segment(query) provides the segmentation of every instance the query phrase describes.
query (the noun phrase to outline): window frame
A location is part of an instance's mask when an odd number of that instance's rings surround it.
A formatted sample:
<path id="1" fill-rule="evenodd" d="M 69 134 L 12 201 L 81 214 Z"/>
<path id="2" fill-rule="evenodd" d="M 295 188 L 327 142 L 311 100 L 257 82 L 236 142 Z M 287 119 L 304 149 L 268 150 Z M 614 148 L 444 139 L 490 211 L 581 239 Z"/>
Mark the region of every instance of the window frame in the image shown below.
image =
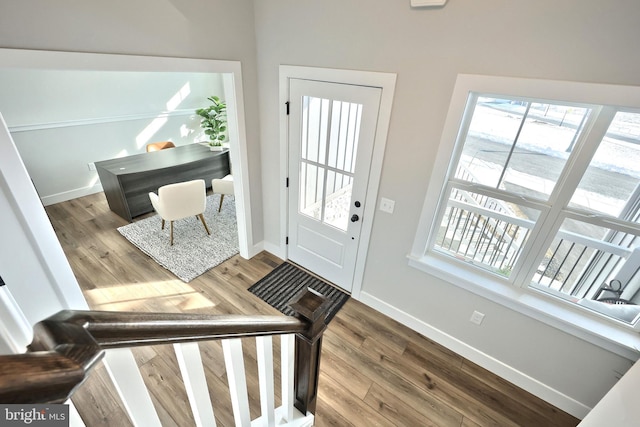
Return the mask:
<path id="1" fill-rule="evenodd" d="M 476 101 L 479 94 L 501 97 L 545 100 L 591 107 L 593 110 L 586 122 L 580 138 L 602 138 L 617 111 L 640 109 L 640 87 L 578 82 L 460 74 L 457 78 L 448 110 L 416 234 L 409 258 L 409 265 L 479 295 L 621 355 L 635 359 L 640 345 L 640 321 L 633 326 L 566 302 L 562 296 L 548 295 L 529 289 L 529 277 L 534 266 L 521 269 L 507 278 L 464 264 L 432 249 L 437 228 L 445 210 L 442 206 L 449 198 L 442 195 L 451 191 L 451 170 L 456 167 L 464 144 L 458 142 L 468 133 L 474 110 L 468 106 Z M 570 158 L 547 201 L 526 199 L 530 203 L 545 207 L 531 233 L 535 240 L 521 257 L 525 259 L 546 250 L 567 215 L 557 215 L 567 207 L 562 201 L 573 194 L 583 174 L 572 172 L 577 168 L 586 170 L 598 144 L 576 144 L 580 151 Z M 542 215 L 554 215 L 555 221 L 543 221 Z M 538 228 L 545 223 L 544 234 L 540 234 Z M 480 186 L 484 191 L 491 188 Z"/>

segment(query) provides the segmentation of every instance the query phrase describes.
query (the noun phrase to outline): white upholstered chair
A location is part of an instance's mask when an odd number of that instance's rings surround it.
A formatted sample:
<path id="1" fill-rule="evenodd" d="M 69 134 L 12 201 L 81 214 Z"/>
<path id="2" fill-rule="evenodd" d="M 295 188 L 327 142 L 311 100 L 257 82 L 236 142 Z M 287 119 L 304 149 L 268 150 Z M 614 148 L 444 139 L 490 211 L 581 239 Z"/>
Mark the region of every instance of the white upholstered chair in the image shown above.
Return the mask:
<path id="1" fill-rule="evenodd" d="M 157 194 L 150 192 L 149 197 L 155 210 L 162 219 L 162 230 L 165 225 L 165 220 L 170 222 L 170 244 L 173 245 L 173 221 L 194 215 L 200 220 L 209 236 L 210 232 L 205 221 L 203 214 L 206 207 L 206 189 L 204 180 L 201 179 L 166 185 L 159 188 Z"/>
<path id="2" fill-rule="evenodd" d="M 212 179 L 212 190 L 213 194 L 220 194 L 220 200 L 218 212 L 220 212 L 222 206 L 223 200 L 225 195 L 234 195 L 234 190 L 233 175 L 227 175 L 221 179 Z"/>

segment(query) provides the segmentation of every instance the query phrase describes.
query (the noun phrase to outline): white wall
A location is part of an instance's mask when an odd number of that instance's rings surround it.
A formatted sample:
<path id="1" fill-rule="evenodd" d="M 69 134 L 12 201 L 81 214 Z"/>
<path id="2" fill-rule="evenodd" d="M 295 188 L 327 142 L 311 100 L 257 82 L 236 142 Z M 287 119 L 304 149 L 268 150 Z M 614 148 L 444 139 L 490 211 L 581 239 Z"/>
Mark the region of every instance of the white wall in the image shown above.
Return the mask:
<path id="1" fill-rule="evenodd" d="M 45 205 L 71 199 L 102 190 L 96 172 L 89 170 L 87 163 L 144 152 L 146 143 L 170 140 L 179 145 L 206 140 L 194 109 L 209 106 L 208 96 L 217 95 L 224 99 L 222 76 L 218 74 L 198 73 L 98 71 L 0 68 L 0 110 L 3 114 L 27 169 Z"/>
<path id="2" fill-rule="evenodd" d="M 625 372 L 631 361 L 409 267 L 406 258 L 412 245 L 455 79 L 458 73 L 497 75 L 640 85 L 640 57 L 634 53 L 640 36 L 640 6 L 633 0 L 610 3 L 580 0 L 527 2 L 503 0 L 451 0 L 442 8 L 411 9 L 409 0 L 328 0 L 320 2 L 302 2 L 295 0 L 255 1 L 261 121 L 265 231 L 265 241 L 278 246 L 280 237 L 280 212 L 278 158 L 278 68 L 280 64 L 378 71 L 398 73 L 396 91 L 379 195 L 396 201 L 394 215 L 377 212 L 364 276 L 363 297 L 400 317 L 423 327 L 423 331 L 455 344 L 483 362 L 574 414 L 582 415 L 616 382 L 617 372 Z M 481 328 L 469 322 L 470 314 L 476 309 L 487 314 Z"/>
<path id="3" fill-rule="evenodd" d="M 151 115 L 169 111 L 182 110 L 193 111 L 209 104 L 206 98 L 212 95 L 224 96 L 220 75 L 203 73 L 96 71 L 2 68 L 0 72 L 0 108 L 9 127 L 30 126 L 63 125 L 67 122 L 77 120 L 101 119 L 105 120 L 134 115 Z"/>

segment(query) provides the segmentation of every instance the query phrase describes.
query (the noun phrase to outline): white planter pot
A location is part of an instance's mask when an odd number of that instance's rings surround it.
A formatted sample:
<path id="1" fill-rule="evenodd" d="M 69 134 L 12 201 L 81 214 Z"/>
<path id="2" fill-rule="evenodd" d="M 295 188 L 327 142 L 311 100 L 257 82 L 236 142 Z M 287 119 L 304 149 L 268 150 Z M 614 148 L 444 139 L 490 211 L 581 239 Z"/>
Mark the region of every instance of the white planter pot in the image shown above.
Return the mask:
<path id="1" fill-rule="evenodd" d="M 205 141 L 203 142 L 196 142 L 199 144 L 203 146 L 207 147 L 212 151 L 221 151 L 225 148 L 223 142 L 223 146 L 212 146 L 208 144 L 210 143 Z M 227 146 L 226 148 L 228 148 Z"/>

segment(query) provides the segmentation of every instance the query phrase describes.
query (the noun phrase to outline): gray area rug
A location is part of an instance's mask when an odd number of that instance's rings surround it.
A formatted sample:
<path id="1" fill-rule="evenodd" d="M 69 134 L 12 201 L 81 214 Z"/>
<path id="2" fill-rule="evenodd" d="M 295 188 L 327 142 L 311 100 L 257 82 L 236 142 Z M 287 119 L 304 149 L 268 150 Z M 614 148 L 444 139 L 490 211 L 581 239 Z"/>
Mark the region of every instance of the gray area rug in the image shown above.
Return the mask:
<path id="1" fill-rule="evenodd" d="M 215 194 L 207 197 L 207 207 L 203 215 L 211 233 L 211 237 L 207 234 L 200 220 L 193 216 L 174 222 L 174 245 L 170 247 L 170 229 L 168 221 L 163 231 L 161 227 L 161 218 L 157 215 L 152 216 L 118 228 L 118 230 L 124 237 L 159 264 L 185 282 L 190 281 L 233 256 L 239 252 L 234 198 L 230 196 L 225 197 L 221 213 L 217 212 L 220 195 Z"/>

